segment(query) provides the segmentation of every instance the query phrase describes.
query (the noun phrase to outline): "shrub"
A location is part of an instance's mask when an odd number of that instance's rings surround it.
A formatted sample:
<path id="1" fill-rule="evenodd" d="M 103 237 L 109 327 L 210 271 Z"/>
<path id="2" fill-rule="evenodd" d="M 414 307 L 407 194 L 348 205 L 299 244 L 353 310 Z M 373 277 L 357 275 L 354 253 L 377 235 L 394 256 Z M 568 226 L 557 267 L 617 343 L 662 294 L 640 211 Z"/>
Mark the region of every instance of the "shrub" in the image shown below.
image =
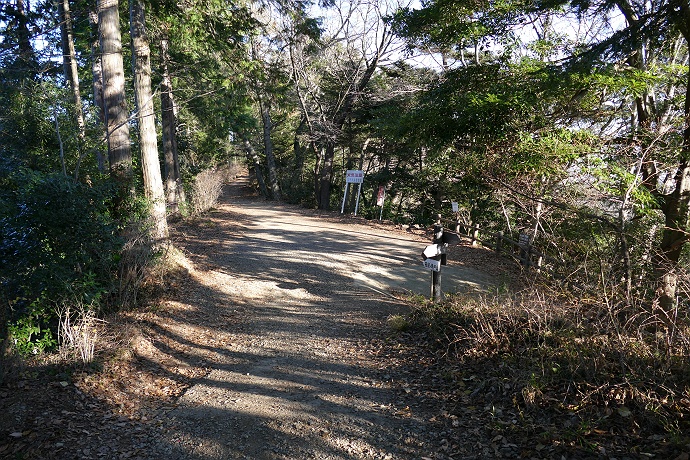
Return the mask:
<path id="1" fill-rule="evenodd" d="M 218 200 L 222 193 L 222 188 L 224 181 L 227 176 L 227 171 L 212 168 L 200 172 L 195 178 L 192 187 L 192 215 L 198 215 L 212 208 L 217 204 Z"/>
<path id="2" fill-rule="evenodd" d="M 37 353 L 57 344 L 57 306 L 65 299 L 74 299 L 90 305 L 111 288 L 111 274 L 116 264 L 121 242 L 117 235 L 117 227 L 108 210 L 114 190 L 107 182 L 95 187 L 79 183 L 60 175 L 46 175 L 25 171 L 15 175 L 12 189 L 3 192 L 3 204 L 0 208 L 0 298 L 4 310 L 0 316 L 9 326 L 2 334 L 11 333 L 15 347 L 23 353 Z"/>

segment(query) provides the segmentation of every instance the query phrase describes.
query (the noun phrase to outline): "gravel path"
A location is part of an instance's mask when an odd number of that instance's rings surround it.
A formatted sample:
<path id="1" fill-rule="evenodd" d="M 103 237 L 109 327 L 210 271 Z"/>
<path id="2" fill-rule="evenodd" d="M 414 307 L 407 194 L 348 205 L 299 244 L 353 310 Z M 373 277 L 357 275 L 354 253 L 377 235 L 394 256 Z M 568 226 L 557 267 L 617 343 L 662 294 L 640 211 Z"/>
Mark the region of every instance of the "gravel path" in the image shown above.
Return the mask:
<path id="1" fill-rule="evenodd" d="M 674 452 L 672 444 L 660 442 L 665 435 L 643 434 L 630 416 L 607 408 L 602 418 L 612 417 L 610 431 L 590 428 L 586 413 L 523 407 L 520 380 L 511 380 L 512 369 L 501 359 L 450 359 L 436 336 L 422 328 L 393 332 L 386 319 L 407 313 L 407 305 L 389 291 L 415 288 L 430 277 L 420 266 L 420 253 L 429 237 L 339 215 L 319 213 L 242 196 L 240 184 L 231 188 L 218 209 L 203 217 L 177 224 L 171 237 L 183 254 L 178 271 L 166 272 L 167 282 L 147 307 L 118 313 L 100 326 L 98 361 L 89 366 L 51 364 L 51 356 L 17 365 L 12 377 L 0 387 L 0 459 L 102 459 L 171 460 L 269 459 L 273 460 L 332 459 L 468 460 L 489 459 L 571 460 L 664 458 L 688 460 L 687 452 Z M 461 289 L 505 284 L 519 275 L 512 266 L 486 250 L 459 245 L 448 255 L 455 267 L 444 268 L 444 287 L 452 276 Z"/>
<path id="2" fill-rule="evenodd" d="M 187 289 L 182 299 L 169 305 L 189 312 L 186 303 L 195 304 L 196 310 L 189 318 L 168 322 L 169 335 L 192 346 L 186 351 L 191 360 L 202 359 L 209 373 L 195 382 L 167 415 L 164 431 L 171 447 L 169 458 L 326 459 L 365 459 L 422 458 L 430 449 L 428 435 L 435 432 L 430 413 L 412 400 L 403 400 L 390 384 L 396 371 L 376 355 L 377 349 L 371 343 L 388 335 L 387 317 L 407 311 L 400 302 L 362 282 L 363 275 L 371 278 L 379 267 L 405 266 L 417 258 L 423 244 L 413 238 L 402 238 L 351 223 L 340 223 L 294 213 L 294 209 L 257 201 L 230 198 L 200 227 L 177 237 L 197 269 L 192 275 L 198 284 Z M 217 239 L 208 241 L 209 227 Z M 227 324 L 212 318 L 232 318 Z"/>

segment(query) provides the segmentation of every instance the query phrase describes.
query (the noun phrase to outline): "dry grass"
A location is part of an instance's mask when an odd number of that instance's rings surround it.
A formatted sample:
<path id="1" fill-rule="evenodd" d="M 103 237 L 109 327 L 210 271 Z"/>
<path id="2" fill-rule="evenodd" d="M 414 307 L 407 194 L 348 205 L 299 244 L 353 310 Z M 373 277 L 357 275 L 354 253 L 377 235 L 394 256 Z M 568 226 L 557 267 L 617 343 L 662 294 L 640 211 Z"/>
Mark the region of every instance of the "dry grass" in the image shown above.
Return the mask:
<path id="1" fill-rule="evenodd" d="M 227 181 L 228 173 L 225 169 L 212 168 L 201 172 L 195 177 L 192 189 L 192 215 L 199 215 L 214 207 L 222 193 L 222 186 Z"/>
<path id="2" fill-rule="evenodd" d="M 208 169 L 201 172 L 195 177 L 192 187 L 191 214 L 197 216 L 215 207 L 222 193 L 222 185 L 232 182 L 239 176 L 247 173 L 246 167 L 239 163 L 230 163 L 230 164 Z"/>
<path id="3" fill-rule="evenodd" d="M 138 295 L 153 261 L 154 253 L 151 237 L 148 231 L 140 226 L 132 225 L 127 230 L 124 235 L 125 241 L 120 256 L 118 275 L 118 280 L 119 284 L 118 288 L 119 306 L 125 308 L 134 308 L 138 303 Z"/>
<path id="4" fill-rule="evenodd" d="M 62 353 L 70 355 L 74 354 L 80 359 L 83 364 L 88 364 L 94 361 L 96 348 L 99 338 L 99 333 L 98 322 L 103 321 L 96 317 L 95 311 L 83 305 L 79 305 L 74 311 L 69 305 L 59 313 L 59 321 L 58 334 Z"/>
<path id="5" fill-rule="evenodd" d="M 496 297 L 458 296 L 443 306 L 428 304 L 420 306 L 413 314 L 411 323 L 431 332 L 444 359 L 477 372 L 496 373 L 491 378 L 511 382 L 513 404 L 522 411 L 553 411 L 557 413 L 591 413 L 600 418 L 614 409 L 624 411 L 629 419 L 675 436 L 690 428 L 690 369 L 686 366 L 690 355 L 690 319 L 679 311 L 665 312 L 656 304 L 645 307 L 641 305 L 613 308 L 605 302 L 579 301 L 561 296 L 547 296 L 542 293 L 529 292 L 520 295 Z"/>
<path id="6" fill-rule="evenodd" d="M 247 174 L 247 166 L 240 162 L 234 162 L 219 168 L 224 177 L 226 184 L 235 180 L 240 176 Z"/>

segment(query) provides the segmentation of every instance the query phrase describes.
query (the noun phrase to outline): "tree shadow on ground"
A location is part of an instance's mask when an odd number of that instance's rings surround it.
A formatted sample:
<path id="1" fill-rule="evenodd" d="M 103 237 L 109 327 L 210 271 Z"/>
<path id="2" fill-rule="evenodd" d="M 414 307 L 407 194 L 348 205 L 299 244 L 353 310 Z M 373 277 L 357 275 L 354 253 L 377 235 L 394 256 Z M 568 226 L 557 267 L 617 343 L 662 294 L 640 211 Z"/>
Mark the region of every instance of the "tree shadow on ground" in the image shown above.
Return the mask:
<path id="1" fill-rule="evenodd" d="M 132 330 L 132 356 L 103 355 L 99 373 L 77 372 L 65 393 L 61 381 L 49 381 L 51 391 L 60 391 L 64 404 L 40 408 L 22 409 L 20 400 L 12 399 L 13 412 L 19 419 L 7 431 L 40 433 L 42 454 L 32 450 L 30 458 L 64 458 L 65 439 L 77 441 L 86 429 L 103 445 L 111 444 L 106 451 L 85 442 L 74 457 L 117 457 L 121 451 L 142 458 L 385 458 L 417 458 L 436 447 L 427 445 L 441 425 L 433 417 L 441 403 L 432 392 L 421 402 L 398 386 L 417 370 L 396 368 L 388 353 L 379 354 L 391 332 L 384 324 L 387 316 L 406 312 L 405 304 L 357 285 L 352 280 L 365 269 L 389 277 L 395 276 L 395 267 L 418 263 L 418 243 L 391 235 L 364 241 L 365 230 L 334 228 L 305 215 L 298 226 L 278 231 L 254 224 L 267 204 L 242 200 L 243 213 L 228 206 L 177 227 L 172 236 L 197 269 L 181 275 L 177 295 L 152 310 L 126 313 L 121 321 Z M 45 418 L 68 422 L 69 431 L 42 432 L 37 424 Z M 26 453 L 28 435 L 11 440 L 5 452 Z M 70 404 L 93 418 L 75 423 L 76 415 L 63 413 Z M 290 221 L 289 208 L 275 216 L 276 221 Z"/>

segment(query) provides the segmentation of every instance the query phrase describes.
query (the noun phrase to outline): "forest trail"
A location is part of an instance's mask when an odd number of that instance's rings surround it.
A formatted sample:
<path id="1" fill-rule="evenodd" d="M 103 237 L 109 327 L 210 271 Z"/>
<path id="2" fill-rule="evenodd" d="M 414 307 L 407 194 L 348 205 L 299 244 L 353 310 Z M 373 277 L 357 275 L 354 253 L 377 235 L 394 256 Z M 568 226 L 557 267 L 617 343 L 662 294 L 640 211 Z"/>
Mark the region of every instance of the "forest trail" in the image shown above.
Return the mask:
<path id="1" fill-rule="evenodd" d="M 453 364 L 439 364 L 424 332 L 394 332 L 387 319 L 408 313 L 409 305 L 392 291 L 413 291 L 418 283 L 426 296 L 431 275 L 421 267 L 421 252 L 429 240 L 423 231 L 413 233 L 399 227 L 259 200 L 239 181 L 228 187 L 219 207 L 202 217 L 176 223 L 171 236 L 182 255 L 178 271 L 167 275 L 169 288 L 148 294 L 150 307 L 117 314 L 103 328 L 98 362 L 87 369 L 29 365 L 0 390 L 0 458 L 31 459 L 95 459 L 110 458 L 183 460 L 260 459 L 278 460 L 495 458 L 499 451 L 512 459 L 518 454 L 518 446 L 496 438 L 487 427 L 504 418 L 508 424 L 517 417 L 509 407 L 499 413 L 494 403 L 481 410 L 469 403 L 471 388 L 484 392 L 487 385 Z M 465 246 L 455 248 L 443 280 L 448 287 L 451 269 L 463 274 L 461 289 L 474 289 L 507 276 L 510 264 L 497 258 L 489 251 Z M 449 382 L 462 375 L 462 393 Z"/>
<path id="2" fill-rule="evenodd" d="M 393 291 L 430 296 L 430 272 L 422 268 L 422 250 L 432 241 L 421 231 L 412 232 L 393 225 L 387 225 L 332 213 L 317 213 L 293 206 L 285 206 L 247 196 L 246 177 L 227 187 L 223 205 L 214 211 L 208 225 L 219 229 L 219 244 L 226 244 L 222 250 L 197 246 L 190 252 L 198 263 L 204 261 L 232 268 L 233 273 L 274 279 L 278 282 L 293 282 L 307 266 L 321 268 L 311 275 L 319 277 L 307 286 L 311 292 L 322 281 L 338 273 L 353 282 L 351 289 L 377 292 L 385 295 Z M 485 250 L 465 247 L 451 248 L 450 264 L 443 267 L 443 292 L 451 293 L 485 289 L 505 280 L 475 267 L 491 268 L 500 265 L 500 270 L 508 267 Z M 233 261 L 222 258 L 223 252 L 233 252 Z M 453 260 L 458 249 L 463 253 Z M 214 250 L 215 256 L 203 255 Z M 207 236 L 204 241 L 214 244 Z M 243 266 L 248 260 L 252 266 Z M 483 256 L 481 261 L 471 260 Z"/>
<path id="3" fill-rule="evenodd" d="M 420 253 L 426 243 L 416 235 L 381 230 L 343 218 L 310 215 L 293 207 L 242 197 L 237 183 L 216 210 L 195 225 L 180 227 L 174 239 L 194 265 L 191 277 L 196 283 L 186 286 L 180 298 L 163 306 L 170 320 L 159 325 L 174 341 L 186 343 L 186 360 L 202 360 L 208 374 L 196 380 L 167 415 L 164 431 L 172 449 L 168 458 L 233 459 L 361 459 L 423 458 L 432 451 L 439 431 L 433 422 L 439 414 L 424 400 L 399 393 L 393 380 L 401 370 L 377 352 L 391 331 L 385 319 L 408 312 L 406 305 L 389 294 L 391 290 L 413 290 L 422 284 L 428 289 L 430 274 L 421 267 Z M 458 283 L 476 287 L 491 282 L 492 277 L 474 269 L 459 267 L 459 272 L 469 274 Z"/>

